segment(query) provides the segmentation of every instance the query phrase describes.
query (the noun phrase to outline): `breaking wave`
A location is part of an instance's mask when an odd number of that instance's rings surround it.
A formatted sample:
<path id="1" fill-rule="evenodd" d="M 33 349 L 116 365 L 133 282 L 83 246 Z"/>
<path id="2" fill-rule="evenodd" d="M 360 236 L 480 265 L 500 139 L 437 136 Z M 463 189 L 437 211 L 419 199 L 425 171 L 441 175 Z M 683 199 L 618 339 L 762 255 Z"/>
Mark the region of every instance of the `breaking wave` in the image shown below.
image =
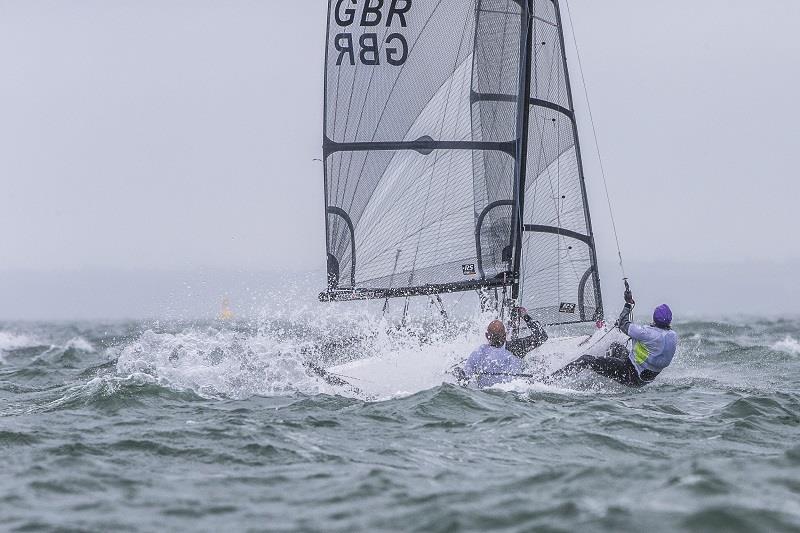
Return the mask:
<path id="1" fill-rule="evenodd" d="M 794 338 L 790 336 L 786 336 L 783 340 L 777 342 L 772 345 L 772 349 L 792 354 L 796 354 L 800 355 L 800 342 Z"/>
<path id="2" fill-rule="evenodd" d="M 65 343 L 64 348 L 67 349 L 71 349 L 88 353 L 95 353 L 96 351 L 95 347 L 89 341 L 82 337 L 78 336 L 72 338 Z"/>
<path id="3" fill-rule="evenodd" d="M 122 375 L 139 374 L 152 377 L 155 383 L 181 390 L 190 390 L 207 397 L 245 398 L 256 395 L 279 395 L 300 392 L 312 394 L 327 392 L 317 381 L 309 377 L 303 365 L 303 358 L 296 343 L 277 340 L 272 336 L 259 333 L 250 335 L 231 330 L 191 328 L 177 333 L 163 333 L 147 330 L 135 341 L 122 348 L 118 357 L 116 371 Z"/>
<path id="4" fill-rule="evenodd" d="M 431 359 L 445 355 L 457 363 L 468 348 L 464 340 L 471 330 L 462 328 L 425 328 L 421 323 L 412 323 L 404 330 L 397 330 L 382 320 L 363 320 L 359 317 L 355 320 L 323 325 L 274 320 L 252 327 L 232 327 L 219 324 L 186 327 L 178 331 L 146 330 L 134 340 L 118 348 L 114 353 L 117 375 L 124 376 L 139 373 L 153 377 L 159 384 L 179 390 L 190 390 L 203 396 L 241 399 L 253 396 L 276 396 L 299 393 L 306 394 L 353 395 L 353 390 L 330 384 L 309 370 L 308 365 L 313 364 L 318 368 L 367 359 L 384 359 L 396 374 L 402 366 L 408 370 L 409 359 L 424 357 Z M 419 386 L 410 390 L 400 388 L 386 396 L 407 395 L 441 384 L 443 375 L 424 375 Z M 382 377 L 392 383 L 393 376 L 389 375 Z"/>
<path id="5" fill-rule="evenodd" d="M 5 331 L 0 331 L 0 361 L 2 361 L 5 354 L 11 351 L 31 347 L 39 346 L 44 344 L 31 336 L 24 334 Z"/>

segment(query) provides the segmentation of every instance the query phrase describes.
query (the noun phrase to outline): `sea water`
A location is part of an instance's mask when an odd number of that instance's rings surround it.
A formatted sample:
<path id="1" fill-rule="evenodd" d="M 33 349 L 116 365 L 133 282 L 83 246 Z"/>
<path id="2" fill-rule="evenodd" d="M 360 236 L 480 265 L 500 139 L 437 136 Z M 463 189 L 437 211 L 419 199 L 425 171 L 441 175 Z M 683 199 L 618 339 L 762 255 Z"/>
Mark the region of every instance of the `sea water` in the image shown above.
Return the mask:
<path id="1" fill-rule="evenodd" d="M 662 531 L 799 531 L 800 519 L 800 320 L 724 319 L 679 322 L 680 348 L 672 366 L 652 385 L 636 391 L 587 375 L 554 384 L 536 384 L 481 391 L 434 383 L 419 390 L 398 390 L 379 398 L 364 398 L 311 377 L 302 363 L 311 359 L 325 366 L 377 355 L 402 368 L 404 354 L 456 357 L 480 343 L 482 323 L 466 324 L 439 336 L 420 323 L 414 335 L 388 335 L 385 321 L 346 316 L 324 319 L 267 314 L 252 322 L 0 323 L 0 529 L 11 531 Z"/>

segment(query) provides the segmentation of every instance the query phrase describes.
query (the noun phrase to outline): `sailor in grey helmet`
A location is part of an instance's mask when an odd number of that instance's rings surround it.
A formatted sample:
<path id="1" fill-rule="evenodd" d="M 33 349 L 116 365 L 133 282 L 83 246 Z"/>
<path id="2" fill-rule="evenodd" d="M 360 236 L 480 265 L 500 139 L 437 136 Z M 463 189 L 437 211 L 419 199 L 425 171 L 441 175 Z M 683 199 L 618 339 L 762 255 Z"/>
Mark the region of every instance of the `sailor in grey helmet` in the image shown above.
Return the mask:
<path id="1" fill-rule="evenodd" d="M 630 315 L 635 303 L 631 292 L 629 288 L 625 292 L 625 304 L 617 323 L 618 328 L 633 340 L 632 347 L 629 351 L 625 345 L 617 343 L 612 344 L 606 357 L 598 357 L 585 355 L 552 375 L 551 379 L 575 373 L 587 368 L 597 373 L 630 387 L 640 387 L 652 382 L 666 368 L 670 365 L 675 354 L 678 340 L 677 334 L 671 329 L 672 311 L 666 304 L 658 306 L 653 313 L 653 323 L 648 326 L 635 324 L 630 321 Z"/>

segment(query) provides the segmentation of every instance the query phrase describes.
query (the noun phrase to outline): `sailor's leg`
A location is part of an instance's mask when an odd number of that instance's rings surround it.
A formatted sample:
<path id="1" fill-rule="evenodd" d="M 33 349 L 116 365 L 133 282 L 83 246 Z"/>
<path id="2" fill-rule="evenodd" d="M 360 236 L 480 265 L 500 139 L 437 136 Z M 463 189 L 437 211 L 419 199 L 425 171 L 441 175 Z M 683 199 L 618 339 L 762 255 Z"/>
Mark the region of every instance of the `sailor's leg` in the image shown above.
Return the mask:
<path id="1" fill-rule="evenodd" d="M 623 359 L 612 357 L 595 357 L 590 367 L 596 373 L 614 380 L 624 385 L 631 387 L 637 387 L 641 385 L 635 370 L 627 358 Z"/>
<path id="2" fill-rule="evenodd" d="M 590 355 L 583 355 L 578 359 L 567 365 L 561 369 L 550 375 L 550 378 L 556 379 L 577 373 L 586 368 L 591 366 L 596 358 Z"/>
<path id="3" fill-rule="evenodd" d="M 624 359 L 628 357 L 629 353 L 627 346 L 623 344 L 618 342 L 613 342 L 610 346 L 607 351 L 607 356 L 613 358 L 620 359 Z"/>

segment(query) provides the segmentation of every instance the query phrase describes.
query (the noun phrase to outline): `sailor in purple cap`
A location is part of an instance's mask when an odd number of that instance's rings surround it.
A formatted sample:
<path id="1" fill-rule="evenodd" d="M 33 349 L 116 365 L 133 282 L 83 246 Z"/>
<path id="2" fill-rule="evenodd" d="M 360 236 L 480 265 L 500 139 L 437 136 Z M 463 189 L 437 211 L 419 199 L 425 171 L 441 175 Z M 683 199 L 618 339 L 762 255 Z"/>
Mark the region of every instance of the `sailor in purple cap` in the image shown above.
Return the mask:
<path id="1" fill-rule="evenodd" d="M 600 357 L 585 355 L 552 375 L 551 377 L 560 377 L 588 368 L 599 374 L 631 387 L 641 387 L 655 380 L 659 373 L 669 366 L 675 354 L 677 345 L 677 334 L 671 329 L 672 311 L 666 304 L 658 306 L 653 313 L 653 322 L 650 326 L 634 324 L 629 319 L 635 304 L 631 291 L 626 286 L 625 297 L 625 305 L 617 323 L 618 328 L 634 341 L 630 350 L 624 345 L 619 343 L 612 344 L 606 356 Z"/>

